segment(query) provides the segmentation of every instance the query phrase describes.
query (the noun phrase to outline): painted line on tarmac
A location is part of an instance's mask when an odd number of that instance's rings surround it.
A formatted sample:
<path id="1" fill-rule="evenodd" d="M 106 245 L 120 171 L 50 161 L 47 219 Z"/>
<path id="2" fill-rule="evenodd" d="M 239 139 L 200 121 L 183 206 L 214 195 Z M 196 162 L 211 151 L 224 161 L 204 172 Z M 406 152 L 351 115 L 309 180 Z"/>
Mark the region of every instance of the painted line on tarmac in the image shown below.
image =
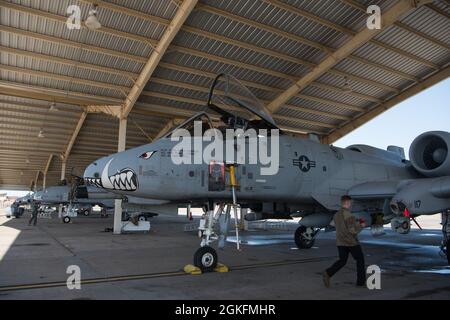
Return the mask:
<path id="1" fill-rule="evenodd" d="M 117 276 L 80 280 L 80 285 L 107 283 L 126 281 L 139 280 L 157 278 L 183 276 L 191 276 L 183 271 L 174 271 L 173 272 L 153 273 L 149 274 L 133 275 Z M 251 269 L 273 267 L 307 263 L 324 261 L 336 257 L 334 256 L 330 256 L 328 257 L 319 257 L 313 258 L 272 262 L 268 262 L 234 266 L 229 267 L 230 271 L 239 271 Z M 67 287 L 67 281 L 61 281 L 59 282 L 53 282 L 29 284 L 9 286 L 4 286 L 0 287 L 0 292 L 16 291 L 25 290 L 40 289 L 62 287 Z"/>

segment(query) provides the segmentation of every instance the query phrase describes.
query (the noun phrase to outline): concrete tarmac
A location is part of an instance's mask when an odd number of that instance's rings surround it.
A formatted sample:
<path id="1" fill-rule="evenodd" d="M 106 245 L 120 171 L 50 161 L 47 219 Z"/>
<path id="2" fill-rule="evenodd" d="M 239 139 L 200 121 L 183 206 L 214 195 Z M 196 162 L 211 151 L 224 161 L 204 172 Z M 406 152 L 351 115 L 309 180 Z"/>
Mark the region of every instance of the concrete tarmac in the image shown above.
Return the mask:
<path id="1" fill-rule="evenodd" d="M 351 257 L 346 267 L 332 279 L 332 286 L 328 289 L 323 286 L 321 273 L 337 259 L 334 232 L 320 233 L 314 247 L 308 250 L 298 250 L 295 246 L 292 232 L 279 230 L 267 231 L 247 231 L 242 234 L 243 245 L 241 253 L 236 250 L 232 233 L 226 249 L 218 251 L 220 261 L 230 267 L 231 271 L 227 273 L 211 273 L 200 275 L 184 275 L 181 271 L 184 265 L 192 262 L 193 254 L 200 244 L 195 232 L 183 232 L 184 226 L 188 221 L 183 217 L 156 217 L 151 220 L 152 230 L 147 234 L 114 235 L 104 229 L 112 226 L 112 218 L 103 219 L 99 217 L 77 217 L 72 224 L 62 224 L 59 219 L 39 219 L 37 227 L 28 226 L 26 217 L 19 219 L 10 219 L 0 216 L 0 299 L 263 299 L 267 300 L 278 299 L 450 299 L 450 270 L 445 259 L 438 254 L 441 234 L 439 229 L 413 230 L 407 235 L 400 235 L 386 229 L 387 235 L 373 238 L 369 230 L 363 232 L 360 237 L 363 247 L 367 265 L 378 265 L 381 269 L 381 290 L 373 290 L 355 287 L 356 267 Z M 100 283 L 82 284 L 81 290 L 69 290 L 64 284 L 68 277 L 67 268 L 72 265 L 80 266 L 82 281 L 89 279 L 101 279 Z M 58 283 L 55 287 L 29 289 L 22 285 L 53 283 Z M 147 275 L 133 281 L 126 278 L 110 279 L 118 276 Z M 9 290 L 12 286 L 20 286 L 15 290 Z"/>

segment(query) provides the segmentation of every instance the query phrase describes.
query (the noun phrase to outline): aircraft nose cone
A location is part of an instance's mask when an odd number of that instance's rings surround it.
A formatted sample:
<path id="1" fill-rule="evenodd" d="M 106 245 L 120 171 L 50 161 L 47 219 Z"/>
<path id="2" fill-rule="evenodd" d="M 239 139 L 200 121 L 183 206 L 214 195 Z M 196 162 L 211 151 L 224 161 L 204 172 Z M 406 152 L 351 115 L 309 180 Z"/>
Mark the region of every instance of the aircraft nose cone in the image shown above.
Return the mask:
<path id="1" fill-rule="evenodd" d="M 101 188 L 102 186 L 101 178 L 101 174 L 103 170 L 106 163 L 103 158 L 98 160 L 90 164 L 86 169 L 84 173 L 84 179 L 86 184 L 89 185 L 99 187 Z"/>
<path id="2" fill-rule="evenodd" d="M 94 162 L 87 167 L 84 174 L 84 180 L 87 185 L 93 186 L 105 189 L 112 190 L 132 192 L 138 190 L 138 178 L 136 172 L 133 168 L 133 164 L 130 160 L 128 155 L 124 153 L 119 153 L 112 156 L 100 159 Z"/>

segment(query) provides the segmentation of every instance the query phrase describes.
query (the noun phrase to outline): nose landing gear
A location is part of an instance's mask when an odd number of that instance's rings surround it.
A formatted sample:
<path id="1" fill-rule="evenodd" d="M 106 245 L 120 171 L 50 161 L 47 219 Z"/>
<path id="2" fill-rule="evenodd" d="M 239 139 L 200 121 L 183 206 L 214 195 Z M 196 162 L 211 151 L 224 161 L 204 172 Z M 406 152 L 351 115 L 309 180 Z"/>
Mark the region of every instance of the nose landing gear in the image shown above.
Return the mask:
<path id="1" fill-rule="evenodd" d="M 200 248 L 194 253 L 194 265 L 199 268 L 203 272 L 213 271 L 218 266 L 218 256 L 216 250 L 211 247 L 212 242 L 219 240 L 219 247 L 224 247 L 226 237 L 228 230 L 229 219 L 231 206 L 227 206 L 223 203 L 218 206 L 217 211 L 211 210 L 204 214 L 204 215 L 200 221 L 199 228 L 199 236 L 201 240 Z M 220 228 L 216 228 L 218 224 Z"/>
<path id="2" fill-rule="evenodd" d="M 204 215 L 200 221 L 199 228 L 199 236 L 201 240 L 200 248 L 195 252 L 194 257 L 194 266 L 198 267 L 203 272 L 208 272 L 213 270 L 217 266 L 217 262 L 218 258 L 216 252 L 210 245 L 219 238 L 215 232 L 214 228 L 221 214 L 224 207 L 220 206 L 215 214 L 213 210 L 210 210 Z"/>
<path id="3" fill-rule="evenodd" d="M 219 247 L 224 248 L 229 226 L 231 208 L 233 210 L 235 222 L 236 242 L 237 249 L 240 250 L 239 227 L 238 222 L 237 211 L 239 206 L 237 200 L 236 193 L 236 189 L 238 186 L 235 173 L 236 165 L 234 164 L 230 164 L 226 166 L 230 176 L 230 184 L 232 196 L 232 203 L 227 203 L 223 202 L 218 204 L 218 208 L 215 213 L 213 202 L 209 202 L 210 210 L 201 218 L 198 230 L 201 241 L 201 247 L 194 253 L 194 265 L 203 272 L 212 271 L 218 266 L 218 257 L 216 251 L 210 246 L 212 242 L 219 240 Z M 219 229 L 217 232 L 215 227 L 219 223 Z"/>

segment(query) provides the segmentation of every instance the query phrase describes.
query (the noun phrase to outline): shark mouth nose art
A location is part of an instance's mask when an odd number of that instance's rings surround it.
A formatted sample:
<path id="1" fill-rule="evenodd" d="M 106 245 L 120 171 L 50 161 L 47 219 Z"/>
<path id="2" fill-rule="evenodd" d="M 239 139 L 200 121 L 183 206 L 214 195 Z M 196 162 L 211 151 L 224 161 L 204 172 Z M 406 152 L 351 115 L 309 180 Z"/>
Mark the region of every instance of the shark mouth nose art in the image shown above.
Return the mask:
<path id="1" fill-rule="evenodd" d="M 112 189 L 117 190 L 136 191 L 137 189 L 137 179 L 136 174 L 132 170 L 127 168 L 122 170 L 116 174 L 108 177 L 110 182 L 112 185 Z"/>
<path id="2" fill-rule="evenodd" d="M 100 178 L 85 178 L 87 184 L 102 188 L 113 190 L 130 191 L 136 191 L 138 188 L 138 182 L 136 173 L 132 169 L 128 168 L 123 169 L 119 171 L 113 175 L 108 175 L 109 167 L 113 159 L 111 159 L 106 165 Z"/>
<path id="3" fill-rule="evenodd" d="M 85 181 L 87 185 L 93 186 L 101 188 L 102 186 L 101 179 L 99 178 L 85 178 Z"/>

